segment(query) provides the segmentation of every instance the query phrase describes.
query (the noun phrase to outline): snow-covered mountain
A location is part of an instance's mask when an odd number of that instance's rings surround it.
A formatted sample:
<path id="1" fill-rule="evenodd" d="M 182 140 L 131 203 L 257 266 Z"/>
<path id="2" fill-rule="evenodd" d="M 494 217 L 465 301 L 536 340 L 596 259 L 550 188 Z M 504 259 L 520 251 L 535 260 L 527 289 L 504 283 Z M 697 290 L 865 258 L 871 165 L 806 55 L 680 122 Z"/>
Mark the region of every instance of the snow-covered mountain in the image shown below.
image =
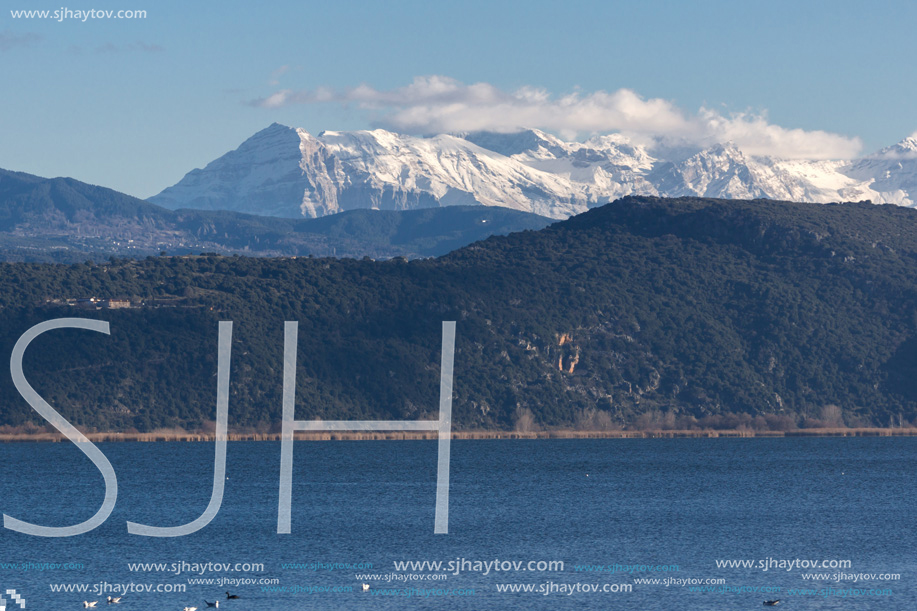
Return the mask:
<path id="1" fill-rule="evenodd" d="M 239 148 L 186 175 L 182 180 L 149 200 L 169 208 L 221 209 L 286 217 L 318 217 L 349 209 L 370 208 L 399 210 L 465 204 L 506 207 L 561 219 L 628 194 L 730 198 L 762 198 L 817 202 L 866 200 L 910 206 L 917 204 L 917 138 L 912 137 L 861 159 L 829 161 L 785 160 L 747 155 L 729 142 L 669 159 L 617 134 L 595 137 L 583 142 L 568 142 L 535 129 L 510 134 L 483 132 L 414 137 L 381 130 L 311 134 L 275 123 L 242 143 Z"/>

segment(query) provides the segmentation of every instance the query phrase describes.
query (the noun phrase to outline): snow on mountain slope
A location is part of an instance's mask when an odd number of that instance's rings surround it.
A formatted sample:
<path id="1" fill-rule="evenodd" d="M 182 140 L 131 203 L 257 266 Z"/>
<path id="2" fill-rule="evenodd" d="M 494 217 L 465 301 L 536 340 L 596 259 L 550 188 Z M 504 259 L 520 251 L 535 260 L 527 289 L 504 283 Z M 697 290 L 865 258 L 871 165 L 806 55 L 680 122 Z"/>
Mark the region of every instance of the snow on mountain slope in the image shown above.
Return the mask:
<path id="1" fill-rule="evenodd" d="M 652 195 L 658 194 L 656 188 L 647 182 L 643 175 L 652 168 L 656 160 L 642 147 L 632 145 L 621 135 L 598 136 L 583 143 L 568 143 L 538 130 L 527 130 L 516 134 L 476 133 L 464 137 L 481 145 L 509 154 L 513 160 L 541 171 L 561 176 L 583 191 L 589 200 L 601 202 L 631 194 Z"/>
<path id="2" fill-rule="evenodd" d="M 841 163 L 826 161 L 783 161 L 765 157 L 748 157 L 732 144 L 728 143 L 714 146 L 677 163 L 663 163 L 658 165 L 648 178 L 666 196 L 696 196 L 741 199 L 764 198 L 791 201 L 801 201 L 821 203 L 850 199 L 861 200 L 865 190 L 855 190 L 857 182 L 838 173 Z"/>
<path id="3" fill-rule="evenodd" d="M 650 150 L 618 134 L 598 136 L 582 142 L 568 142 L 535 129 L 510 134 L 481 132 L 414 137 L 381 130 L 346 132 L 325 131 L 315 137 L 304 130 L 274 124 L 246 140 L 240 147 L 190 174 L 149 201 L 171 208 L 223 209 L 287 217 L 318 217 L 349 209 L 368 208 L 399 210 L 465 204 L 507 207 L 562 219 L 628 194 L 736 198 L 763 198 L 817 202 L 863 200 L 912 206 L 917 200 L 917 139 L 910 137 L 875 154 L 853 161 L 784 160 L 747 155 L 730 143 L 723 143 L 673 159 L 655 157 Z"/>
<path id="4" fill-rule="evenodd" d="M 896 144 L 885 148 L 873 155 L 857 160 L 842 170 L 845 175 L 853 179 L 868 183 L 874 201 L 909 206 L 917 205 L 917 137 L 913 135 Z"/>
<path id="5" fill-rule="evenodd" d="M 192 170 L 178 183 L 150 200 L 169 209 L 190 208 L 209 210 L 225 209 L 247 212 L 257 210 L 263 215 L 284 216 L 290 202 L 300 202 L 308 182 L 301 168 L 300 138 L 294 130 L 274 124 L 249 138 L 239 148 L 224 155 L 201 169 Z"/>
<path id="6" fill-rule="evenodd" d="M 429 138 L 402 136 L 383 130 L 353 132 L 324 132 L 318 136 L 329 151 L 356 175 L 360 176 L 364 185 L 373 194 L 391 193 L 395 202 L 377 196 L 372 199 L 373 207 L 388 208 L 406 208 L 413 194 L 425 194 L 432 199 L 432 205 L 482 204 L 507 207 L 558 218 L 568 216 L 588 207 L 589 193 L 554 174 L 542 172 L 496 152 L 482 148 L 467 140 L 449 135 L 440 135 Z"/>

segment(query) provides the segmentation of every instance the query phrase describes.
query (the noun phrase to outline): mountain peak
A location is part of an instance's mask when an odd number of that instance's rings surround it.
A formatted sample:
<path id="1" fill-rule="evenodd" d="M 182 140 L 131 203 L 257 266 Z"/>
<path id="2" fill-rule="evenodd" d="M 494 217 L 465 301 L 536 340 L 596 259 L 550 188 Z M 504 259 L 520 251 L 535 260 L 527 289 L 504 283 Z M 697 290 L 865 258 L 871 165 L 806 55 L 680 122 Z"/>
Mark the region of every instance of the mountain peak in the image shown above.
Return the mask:
<path id="1" fill-rule="evenodd" d="M 872 157 L 878 158 L 899 159 L 906 159 L 917 158 L 917 131 L 894 145 L 889 146 L 882 149 Z"/>
<path id="2" fill-rule="evenodd" d="M 904 139 L 895 146 L 900 149 L 912 153 L 917 153 L 917 133 L 916 133 Z"/>
<path id="3" fill-rule="evenodd" d="M 726 141 L 721 143 L 717 143 L 705 150 L 701 152 L 702 154 L 707 153 L 720 156 L 720 155 L 724 155 L 732 157 L 744 157 L 744 153 L 739 149 L 733 141 Z"/>
<path id="4" fill-rule="evenodd" d="M 256 135 L 259 134 L 275 132 L 281 132 L 289 130 L 294 130 L 294 128 L 277 122 L 270 123 L 270 125 L 256 133 Z"/>

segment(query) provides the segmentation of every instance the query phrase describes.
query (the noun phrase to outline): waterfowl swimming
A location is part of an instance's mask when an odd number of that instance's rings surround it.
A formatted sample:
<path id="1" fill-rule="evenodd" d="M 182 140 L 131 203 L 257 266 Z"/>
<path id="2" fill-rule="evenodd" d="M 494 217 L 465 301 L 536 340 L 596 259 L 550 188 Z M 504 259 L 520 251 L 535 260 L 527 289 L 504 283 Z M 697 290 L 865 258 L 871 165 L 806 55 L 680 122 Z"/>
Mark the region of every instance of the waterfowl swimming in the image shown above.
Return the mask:
<path id="1" fill-rule="evenodd" d="M 184 607 L 183 611 L 197 611 L 197 607 L 186 607 L 188 606 Z"/>
<path id="2" fill-rule="evenodd" d="M 209 607 L 218 608 L 219 606 L 219 601 L 211 602 L 209 602 L 205 600 L 206 606 Z"/>
<path id="3" fill-rule="evenodd" d="M 98 601 L 86 602 L 88 601 L 83 601 L 84 608 L 95 608 Z"/>
<path id="4" fill-rule="evenodd" d="M 362 586 L 362 591 L 367 591 L 370 589 L 370 585 L 365 583 L 363 583 Z"/>
<path id="5" fill-rule="evenodd" d="M 114 598 L 108 595 L 107 600 L 108 604 L 118 604 L 122 601 L 121 600 L 122 597 L 116 597 Z"/>
<path id="6" fill-rule="evenodd" d="M 239 597 L 238 595 L 232 594 L 230 594 L 227 590 L 226 595 L 227 595 L 227 599 L 238 599 Z"/>
<path id="7" fill-rule="evenodd" d="M 765 601 L 764 600 L 763 605 L 768 606 L 775 606 L 777 605 L 781 602 L 778 598 L 777 600 L 771 600 Z"/>

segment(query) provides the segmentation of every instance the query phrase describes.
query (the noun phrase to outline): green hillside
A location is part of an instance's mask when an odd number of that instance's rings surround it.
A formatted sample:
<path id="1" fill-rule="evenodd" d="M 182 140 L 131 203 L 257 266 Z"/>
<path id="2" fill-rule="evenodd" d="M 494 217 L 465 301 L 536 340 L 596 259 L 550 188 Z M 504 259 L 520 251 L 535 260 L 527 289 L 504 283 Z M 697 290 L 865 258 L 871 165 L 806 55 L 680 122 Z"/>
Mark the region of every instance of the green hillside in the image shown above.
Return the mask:
<path id="1" fill-rule="evenodd" d="M 234 320 L 230 426 L 276 429 L 281 407 L 283 321 L 300 320 L 297 418 L 424 418 L 437 414 L 440 321 L 457 320 L 454 419 L 456 429 L 507 428 L 526 424 L 528 411 L 539 426 L 745 426 L 781 428 L 843 422 L 856 426 L 907 423 L 917 416 L 917 210 L 860 203 L 822 205 L 773 202 L 629 197 L 541 230 L 488 238 L 438 259 L 374 261 L 311 258 L 157 257 L 86 265 L 0 264 L 0 353 L 7 359 L 14 342 L 31 324 L 57 317 L 81 315 L 110 320 L 111 337 L 83 331 L 56 331 L 36 339 L 26 356 L 25 371 L 34 387 L 73 422 L 85 428 L 146 430 L 163 426 L 200 427 L 214 413 L 217 320 Z M 36 417 L 13 390 L 8 371 L 0 379 L 0 422 L 17 426 Z M 63 300 L 88 296 L 132 298 L 142 308 L 82 311 Z"/>

